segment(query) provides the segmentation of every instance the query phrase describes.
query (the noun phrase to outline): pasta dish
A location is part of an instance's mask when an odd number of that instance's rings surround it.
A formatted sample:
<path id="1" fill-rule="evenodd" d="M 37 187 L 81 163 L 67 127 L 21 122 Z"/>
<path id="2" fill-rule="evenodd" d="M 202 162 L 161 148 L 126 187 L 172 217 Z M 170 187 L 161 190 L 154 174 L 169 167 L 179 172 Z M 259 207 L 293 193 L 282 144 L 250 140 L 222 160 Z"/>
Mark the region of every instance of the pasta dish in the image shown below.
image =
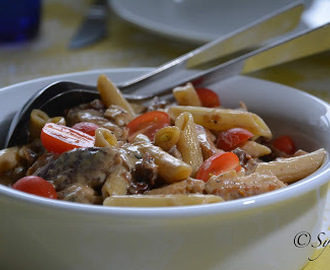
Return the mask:
<path id="1" fill-rule="evenodd" d="M 283 188 L 310 175 L 322 165 L 326 152 L 323 148 L 310 152 L 297 148 L 292 137 L 288 133 L 274 138 L 271 130 L 260 116 L 248 110 L 247 106 L 241 101 L 239 108 L 225 108 L 220 104 L 221 99 L 212 89 L 196 88 L 190 83 L 173 89 L 174 103 L 155 98 L 147 104 L 142 105 L 128 102 L 116 86 L 104 75 L 100 75 L 97 82 L 100 98 L 64 111 L 63 115 L 49 116 L 46 112 L 36 109 L 30 114 L 29 140 L 27 144 L 0 150 L 0 183 L 21 191 L 49 198 L 81 203 L 115 206 L 160 207 L 215 203 L 248 197 Z"/>

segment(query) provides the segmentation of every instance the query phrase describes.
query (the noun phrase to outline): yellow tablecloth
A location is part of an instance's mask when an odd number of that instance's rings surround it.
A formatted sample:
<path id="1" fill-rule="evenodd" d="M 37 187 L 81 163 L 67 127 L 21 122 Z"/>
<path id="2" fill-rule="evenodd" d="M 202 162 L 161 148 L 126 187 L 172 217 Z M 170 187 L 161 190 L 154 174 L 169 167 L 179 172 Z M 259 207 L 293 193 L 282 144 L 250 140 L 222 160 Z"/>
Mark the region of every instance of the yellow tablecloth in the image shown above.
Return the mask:
<path id="1" fill-rule="evenodd" d="M 68 43 L 82 19 L 84 13 L 90 2 L 89 0 L 72 1 L 60 0 L 44 0 L 43 5 L 42 22 L 40 32 L 36 39 L 25 44 L 0 46 L 0 87 L 19 82 L 44 76 L 96 69 L 126 67 L 155 67 L 181 55 L 198 46 L 160 37 L 156 35 L 146 32 L 124 22 L 112 14 L 109 23 L 109 36 L 100 42 L 85 48 L 77 50 L 68 50 Z M 330 52 L 325 53 L 259 72 L 251 75 L 257 77 L 281 83 L 307 91 L 330 102 Z M 330 255 L 330 244 L 320 258 L 308 264 L 303 270 L 312 270 L 329 269 Z M 323 229 L 330 238 L 330 201 L 327 206 L 327 214 L 325 218 Z"/>
<path id="2" fill-rule="evenodd" d="M 44 0 L 41 29 L 38 37 L 34 40 L 25 44 L 2 46 L 0 48 L 0 87 L 22 81 L 45 76 L 87 70 L 107 68 L 130 67 L 152 67 L 157 66 L 179 56 L 195 47 L 194 46 L 174 41 L 163 39 L 138 30 L 135 27 L 125 24 L 111 13 L 109 23 L 109 37 L 100 42 L 85 48 L 77 50 L 68 50 L 68 43 L 80 23 L 83 15 L 88 7 L 89 0 L 70 1 L 60 0 Z"/>

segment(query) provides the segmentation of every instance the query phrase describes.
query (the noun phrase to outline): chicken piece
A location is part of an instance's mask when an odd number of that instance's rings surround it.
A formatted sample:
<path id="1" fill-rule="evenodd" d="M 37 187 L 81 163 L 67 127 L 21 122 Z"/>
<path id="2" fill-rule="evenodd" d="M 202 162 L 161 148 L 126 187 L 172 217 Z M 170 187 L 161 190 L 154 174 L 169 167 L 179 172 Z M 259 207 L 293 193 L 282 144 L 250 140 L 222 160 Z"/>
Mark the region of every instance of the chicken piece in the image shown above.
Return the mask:
<path id="1" fill-rule="evenodd" d="M 200 125 L 196 125 L 196 129 L 199 143 L 202 151 L 204 161 L 205 160 L 217 153 L 223 152 L 222 150 L 217 148 L 214 143 L 215 139 L 215 136 L 209 131 L 202 126 Z"/>
<path id="2" fill-rule="evenodd" d="M 128 133 L 126 129 L 120 127 L 113 122 L 108 119 L 104 117 L 105 108 L 100 105 L 94 106 L 90 105 L 93 103 L 88 103 L 69 109 L 66 113 L 66 118 L 68 126 L 72 126 L 77 123 L 84 122 L 90 122 L 95 124 L 101 127 L 103 127 L 113 132 L 117 139 L 123 141 L 127 139 Z"/>
<path id="3" fill-rule="evenodd" d="M 63 200 L 86 201 L 93 203 L 91 199 L 90 192 L 81 192 L 81 189 L 69 188 L 71 186 L 79 186 L 86 190 L 85 187 L 89 187 L 95 191 L 99 191 L 107 178 L 116 168 L 116 166 L 124 166 L 130 171 L 133 167 L 137 159 L 133 154 L 123 149 L 112 147 L 101 148 L 93 147 L 88 148 L 79 148 L 69 151 L 57 156 L 53 156 L 45 165 L 37 169 L 33 174 L 39 176 L 47 180 L 53 184 L 57 192 L 61 192 L 63 195 Z M 68 192 L 64 192 L 64 190 L 69 190 Z"/>
<path id="4" fill-rule="evenodd" d="M 98 99 L 95 100 L 91 102 L 82 104 L 78 106 L 72 108 L 66 111 L 65 116 L 68 126 L 72 126 L 77 123 L 86 121 L 87 120 L 97 119 L 102 117 L 106 108 L 104 104 Z"/>
<path id="5" fill-rule="evenodd" d="M 225 201 L 233 200 L 256 195 L 282 188 L 288 186 L 280 180 L 279 181 L 275 175 L 270 175 L 254 173 L 246 176 L 237 176 L 236 171 L 231 171 L 212 177 L 207 181 L 205 189 L 208 194 L 218 195 L 222 197 Z"/>
<path id="6" fill-rule="evenodd" d="M 69 110 L 66 116 L 68 126 L 72 126 L 77 123 L 82 122 L 91 122 L 100 126 L 110 121 L 106 119 L 105 119 L 102 112 L 91 109 L 86 109 L 82 110 L 82 109 L 75 108 L 70 110 Z"/>
<path id="7" fill-rule="evenodd" d="M 106 110 L 103 116 L 112 122 L 114 122 L 117 126 L 122 127 L 128 125 L 128 123 L 132 120 L 133 120 L 132 116 L 125 110 L 121 107 L 116 105 L 110 105 Z"/>
<path id="8" fill-rule="evenodd" d="M 135 167 L 132 173 L 135 181 L 141 183 L 145 183 L 150 185 L 154 185 L 158 174 L 158 166 L 154 163 L 154 159 L 151 157 L 150 153 L 146 153 L 143 158 L 136 162 Z"/>
<path id="9" fill-rule="evenodd" d="M 80 184 L 76 184 L 70 185 L 65 188 L 62 191 L 58 192 L 57 191 L 58 199 L 63 200 L 80 203 L 84 203 L 86 204 L 90 203 L 95 204 L 101 204 L 103 200 L 101 196 L 98 196 L 95 190 L 85 185 Z"/>
<path id="10" fill-rule="evenodd" d="M 151 100 L 149 105 L 148 106 L 147 111 L 150 111 L 161 110 L 165 109 L 168 104 L 169 104 L 168 101 L 167 101 L 156 96 L 157 97 L 155 97 Z"/>

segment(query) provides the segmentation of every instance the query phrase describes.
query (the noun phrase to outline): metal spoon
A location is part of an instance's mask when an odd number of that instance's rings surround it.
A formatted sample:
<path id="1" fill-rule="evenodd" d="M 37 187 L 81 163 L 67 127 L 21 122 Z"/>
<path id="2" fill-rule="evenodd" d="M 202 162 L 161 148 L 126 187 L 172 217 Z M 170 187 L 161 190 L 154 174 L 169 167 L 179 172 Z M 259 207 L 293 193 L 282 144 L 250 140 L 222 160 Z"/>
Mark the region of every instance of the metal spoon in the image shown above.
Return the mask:
<path id="1" fill-rule="evenodd" d="M 232 34 L 209 43 L 162 66 L 150 73 L 137 79 L 131 81 L 118 86 L 128 100 L 147 100 L 157 95 L 160 96 L 169 93 L 176 86 L 197 79 L 203 79 L 203 83 L 214 80 L 220 80 L 240 73 L 244 64 L 247 59 L 270 48 L 268 46 L 260 51 L 254 49 L 262 46 L 262 43 L 272 37 L 286 32 L 293 29 L 299 22 L 304 5 L 300 1 L 264 17 Z M 50 115 L 57 115 L 63 111 L 68 106 L 74 106 L 80 103 L 86 102 L 98 96 L 95 86 L 84 85 L 71 82 L 56 82 L 46 87 L 35 93 L 15 116 L 10 127 L 5 143 L 6 147 L 25 143 L 27 136 L 29 117 L 32 110 L 37 108 L 44 110 Z M 220 63 L 213 68 L 205 70 L 196 68 L 197 66 L 215 58 L 220 55 Z M 226 53 L 230 56 L 234 55 L 239 57 L 227 62 Z M 140 94 L 137 95 L 127 94 L 129 92 L 137 93 L 137 89 Z M 153 92 L 148 90 L 153 88 Z"/>
<path id="2" fill-rule="evenodd" d="M 180 81 L 176 81 L 169 85 L 167 85 L 159 92 L 146 95 L 141 95 L 123 94 L 128 99 L 138 101 L 145 100 L 170 93 L 175 86 L 183 84 L 190 81 L 200 81 L 204 86 L 236 75 L 245 74 L 265 68 L 280 64 L 318 53 L 329 50 L 330 48 L 330 23 L 312 30 L 305 31 L 283 41 L 257 50 L 199 73 L 193 76 L 184 78 Z M 9 131 L 6 141 L 6 147 L 24 143 L 27 137 L 28 121 L 31 112 L 33 108 L 38 108 L 44 110 L 50 115 L 57 115 L 63 112 L 64 109 L 70 107 L 89 101 L 98 97 L 94 87 L 68 82 L 59 82 L 51 85 L 45 88 L 40 92 L 36 93 L 26 104 L 20 112 L 16 114 Z M 67 91 L 61 91 L 63 87 Z"/>

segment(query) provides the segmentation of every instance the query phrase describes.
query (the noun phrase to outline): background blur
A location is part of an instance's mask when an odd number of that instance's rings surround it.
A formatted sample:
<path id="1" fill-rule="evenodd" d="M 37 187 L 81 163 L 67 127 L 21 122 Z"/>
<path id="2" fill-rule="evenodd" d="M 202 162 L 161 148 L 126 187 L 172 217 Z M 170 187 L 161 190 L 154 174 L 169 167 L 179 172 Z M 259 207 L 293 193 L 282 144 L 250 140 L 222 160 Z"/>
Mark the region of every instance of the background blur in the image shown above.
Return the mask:
<path id="1" fill-rule="evenodd" d="M 129 23 L 118 17 L 115 12 L 109 11 L 107 37 L 96 43 L 86 47 L 73 50 L 69 48 L 69 42 L 79 26 L 92 1 L 88 0 L 43 0 L 41 10 L 41 22 L 38 34 L 34 39 L 19 43 L 0 43 L 0 87 L 23 81 L 50 75 L 105 68 L 146 67 L 155 67 L 181 55 L 199 46 L 200 42 L 189 42 L 150 31 Z M 329 83 L 330 59 L 329 52 L 279 66 L 251 75 L 296 87 L 316 94 L 328 100 Z M 308 10 L 304 13 L 303 20 L 304 26 L 313 27 L 330 20 L 330 0 L 306 0 Z M 241 2 L 248 6 L 249 10 L 239 12 L 248 13 L 260 7 L 260 3 L 270 3 L 273 8 L 294 1 L 288 0 L 250 0 Z M 184 16 L 185 12 L 184 5 L 200 5 L 201 1 L 195 0 L 172 0 L 181 7 L 179 15 Z M 200 21 L 204 23 L 208 18 L 213 22 L 209 28 L 218 29 L 214 25 L 216 15 L 208 16 L 204 10 L 199 10 L 195 16 L 201 16 Z M 222 14 L 230 12 L 235 1 L 224 1 Z M 162 0 L 156 0 L 149 2 L 155 5 L 165 4 Z M 181 21 L 185 19 L 195 22 L 194 18 L 187 18 L 181 17 Z M 137 2 L 141 5 L 149 0 L 140 0 Z M 230 21 L 228 25 L 240 23 Z M 210 1 L 202 2 L 205 4 L 214 2 Z M 166 20 L 166 16 L 158 19 Z"/>

